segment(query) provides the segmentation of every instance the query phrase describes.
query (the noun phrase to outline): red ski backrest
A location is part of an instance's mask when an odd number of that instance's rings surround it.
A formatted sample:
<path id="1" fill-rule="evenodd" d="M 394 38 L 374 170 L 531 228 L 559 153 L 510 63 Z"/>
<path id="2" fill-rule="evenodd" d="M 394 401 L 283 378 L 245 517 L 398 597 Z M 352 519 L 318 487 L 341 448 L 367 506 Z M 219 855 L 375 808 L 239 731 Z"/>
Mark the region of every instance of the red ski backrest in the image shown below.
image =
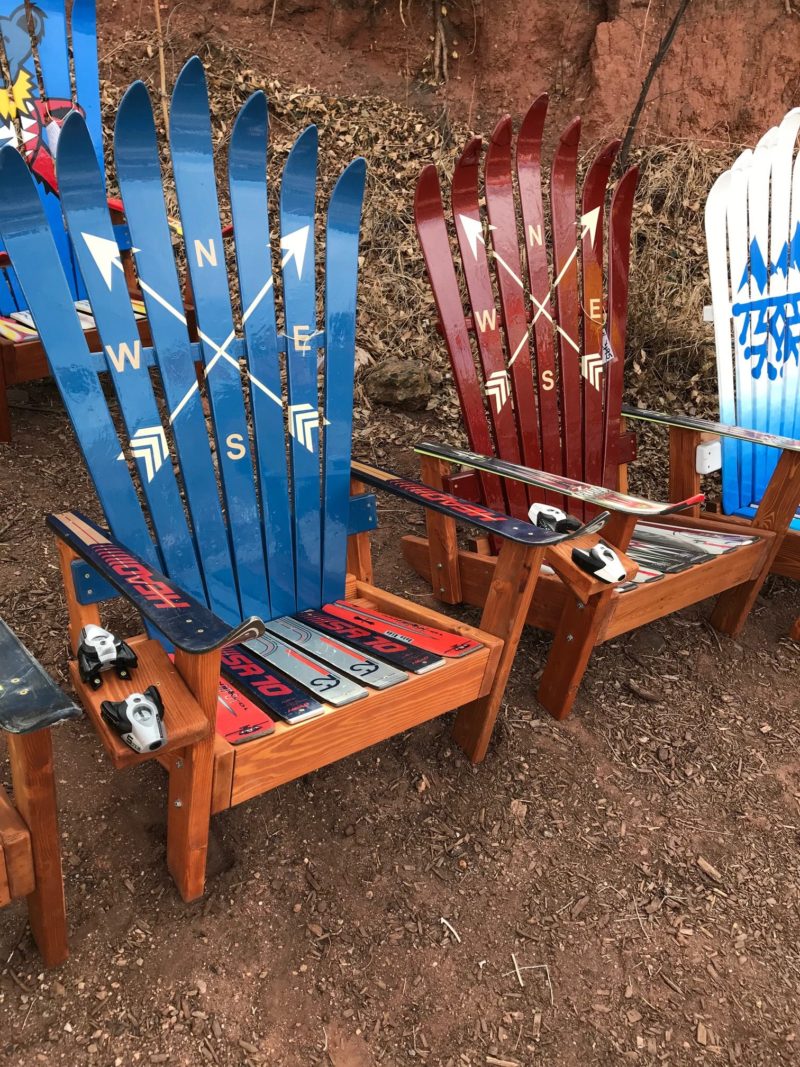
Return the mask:
<path id="1" fill-rule="evenodd" d="M 452 217 L 446 216 L 437 169 L 430 164 L 420 175 L 415 200 L 416 223 L 460 399 L 470 447 L 476 451 L 616 489 L 619 465 L 633 458 L 630 437 L 620 433 L 632 205 L 638 172 L 633 167 L 620 179 L 609 209 L 605 206 L 610 174 L 620 141 L 611 141 L 600 150 L 588 169 L 578 201 L 579 119 L 575 119 L 561 135 L 552 164 L 549 225 L 542 188 L 541 145 L 548 97 L 536 99 L 522 122 L 516 144 L 516 190 L 514 179 L 513 128 L 508 115 L 495 128 L 484 160 L 483 185 L 480 180 L 481 139 L 471 139 L 455 165 L 451 187 Z M 535 498 L 564 507 L 564 501 L 484 474 L 479 490 L 487 501 L 521 517 Z M 478 489 L 474 475 L 458 480 L 460 492 Z M 610 234 L 607 272 L 603 242 L 606 228 Z M 460 255 L 455 259 L 450 238 L 452 223 Z M 609 347 L 615 359 L 600 363 Z M 580 515 L 574 501 L 568 508 Z M 525 248 L 524 266 L 519 241 Z"/>

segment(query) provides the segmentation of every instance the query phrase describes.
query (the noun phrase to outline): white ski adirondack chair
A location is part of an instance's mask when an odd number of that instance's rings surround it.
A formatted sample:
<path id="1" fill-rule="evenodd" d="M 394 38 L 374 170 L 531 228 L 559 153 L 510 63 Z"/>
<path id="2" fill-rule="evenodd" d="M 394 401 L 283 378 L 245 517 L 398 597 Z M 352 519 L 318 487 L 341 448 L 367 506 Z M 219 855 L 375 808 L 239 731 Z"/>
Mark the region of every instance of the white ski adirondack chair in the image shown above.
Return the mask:
<path id="1" fill-rule="evenodd" d="M 800 108 L 794 108 L 759 140 L 755 150 L 746 150 L 715 183 L 708 197 L 705 217 L 718 376 L 721 422 L 794 439 L 800 438 L 800 155 L 797 151 Z M 753 518 L 775 478 L 781 451 L 763 444 L 722 438 L 723 513 Z M 777 552 L 773 571 L 800 579 L 800 494 L 796 494 L 790 528 Z"/>

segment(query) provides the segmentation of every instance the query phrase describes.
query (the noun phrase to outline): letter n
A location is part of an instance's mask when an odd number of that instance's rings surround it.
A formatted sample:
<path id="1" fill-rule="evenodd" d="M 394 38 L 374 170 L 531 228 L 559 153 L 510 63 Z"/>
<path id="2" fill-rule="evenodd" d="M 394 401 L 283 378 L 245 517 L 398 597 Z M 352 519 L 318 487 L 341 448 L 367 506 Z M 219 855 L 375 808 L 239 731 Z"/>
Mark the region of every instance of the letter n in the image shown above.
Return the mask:
<path id="1" fill-rule="evenodd" d="M 198 266 L 201 267 L 205 266 L 204 260 L 208 262 L 212 267 L 217 267 L 217 255 L 214 241 L 212 237 L 208 243 L 207 249 L 200 240 L 195 239 L 194 244 L 195 253 Z"/>

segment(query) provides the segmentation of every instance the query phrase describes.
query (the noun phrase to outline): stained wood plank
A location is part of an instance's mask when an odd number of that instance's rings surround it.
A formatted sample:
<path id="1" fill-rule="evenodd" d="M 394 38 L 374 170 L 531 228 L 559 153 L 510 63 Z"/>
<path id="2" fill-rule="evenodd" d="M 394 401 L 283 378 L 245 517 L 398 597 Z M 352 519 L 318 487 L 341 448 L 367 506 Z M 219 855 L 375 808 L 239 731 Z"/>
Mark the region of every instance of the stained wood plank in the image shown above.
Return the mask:
<path id="1" fill-rule="evenodd" d="M 205 718 L 205 736 L 176 753 L 169 770 L 167 845 L 167 865 L 182 897 L 186 902 L 199 898 L 204 892 L 209 829 L 211 817 L 216 714 L 221 655 L 218 651 L 195 657 L 177 649 L 175 656 L 175 666 Z"/>
<path id="2" fill-rule="evenodd" d="M 12 899 L 10 890 L 2 841 L 0 841 L 0 907 L 7 905 Z"/>
<path id="3" fill-rule="evenodd" d="M 209 736 L 209 726 L 205 715 L 161 645 L 157 641 L 145 639 L 138 641 L 134 639 L 133 643 L 139 664 L 133 676 L 137 691 L 142 692 L 152 684 L 157 685 L 165 707 L 164 721 L 168 736 L 167 745 L 157 753 L 162 756 L 173 749 L 182 749 Z M 115 767 L 119 769 L 154 758 L 154 754 L 137 754 L 125 745 L 121 738 L 102 721 L 100 706 L 104 700 L 118 701 L 131 692 L 131 680 L 122 680 L 112 671 L 103 673 L 103 686 L 97 691 L 81 681 L 76 661 L 71 660 L 69 666 L 72 683 L 99 736 Z"/>
<path id="4" fill-rule="evenodd" d="M 455 519 L 430 509 L 425 509 L 425 518 L 431 565 L 431 573 L 434 577 L 433 590 L 437 599 L 450 604 L 457 604 L 462 600 L 457 555 L 458 551 L 457 528 Z M 422 482 L 442 492 L 444 479 L 449 469 L 449 464 L 445 464 L 433 457 L 420 456 L 420 472 Z"/>
<path id="5" fill-rule="evenodd" d="M 56 966 L 68 957 L 65 902 L 58 828 L 51 730 L 46 729 L 27 734 L 7 736 L 15 801 L 16 806 L 30 832 L 36 888 L 27 896 L 29 921 L 33 935 L 46 966 Z"/>
<path id="6" fill-rule="evenodd" d="M 696 451 L 701 442 L 702 436 L 700 432 L 676 427 L 670 427 L 669 440 L 669 501 L 684 500 L 701 492 L 701 477 L 696 471 Z M 700 505 L 690 508 L 688 513 L 697 516 L 700 512 Z"/>
<path id="7" fill-rule="evenodd" d="M 338 709 L 327 708 L 322 716 L 295 726 L 278 723 L 273 736 L 242 745 L 236 755 L 232 803 L 237 804 L 318 769 L 449 711 L 461 704 L 478 697 L 483 680 L 489 649 L 485 647 L 462 660 L 452 660 L 429 674 L 411 677 L 399 687 L 371 693 L 369 697 Z"/>
<path id="8" fill-rule="evenodd" d="M 33 856 L 29 831 L 23 820 L 3 788 L 0 785 L 0 841 L 5 857 L 5 866 L 10 893 L 12 898 L 27 896 L 35 887 L 35 878 L 33 864 Z"/>

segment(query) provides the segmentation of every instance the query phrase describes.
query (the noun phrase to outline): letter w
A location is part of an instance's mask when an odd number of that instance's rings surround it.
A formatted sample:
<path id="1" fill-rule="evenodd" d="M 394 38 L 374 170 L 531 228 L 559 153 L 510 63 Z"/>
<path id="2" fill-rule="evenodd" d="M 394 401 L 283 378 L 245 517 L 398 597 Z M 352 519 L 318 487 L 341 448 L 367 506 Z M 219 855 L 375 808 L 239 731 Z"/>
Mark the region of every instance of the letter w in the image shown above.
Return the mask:
<path id="1" fill-rule="evenodd" d="M 475 320 L 481 332 L 485 332 L 487 328 L 492 330 L 496 329 L 497 312 L 494 308 L 483 311 L 475 311 Z"/>
<path id="2" fill-rule="evenodd" d="M 133 349 L 132 353 L 128 344 L 124 342 L 120 343 L 118 351 L 115 352 L 114 347 L 106 344 L 105 349 L 108 357 L 118 372 L 123 372 L 125 368 L 125 361 L 129 361 L 133 369 L 138 370 L 140 366 L 141 354 L 141 341 L 138 339 L 133 342 Z"/>

